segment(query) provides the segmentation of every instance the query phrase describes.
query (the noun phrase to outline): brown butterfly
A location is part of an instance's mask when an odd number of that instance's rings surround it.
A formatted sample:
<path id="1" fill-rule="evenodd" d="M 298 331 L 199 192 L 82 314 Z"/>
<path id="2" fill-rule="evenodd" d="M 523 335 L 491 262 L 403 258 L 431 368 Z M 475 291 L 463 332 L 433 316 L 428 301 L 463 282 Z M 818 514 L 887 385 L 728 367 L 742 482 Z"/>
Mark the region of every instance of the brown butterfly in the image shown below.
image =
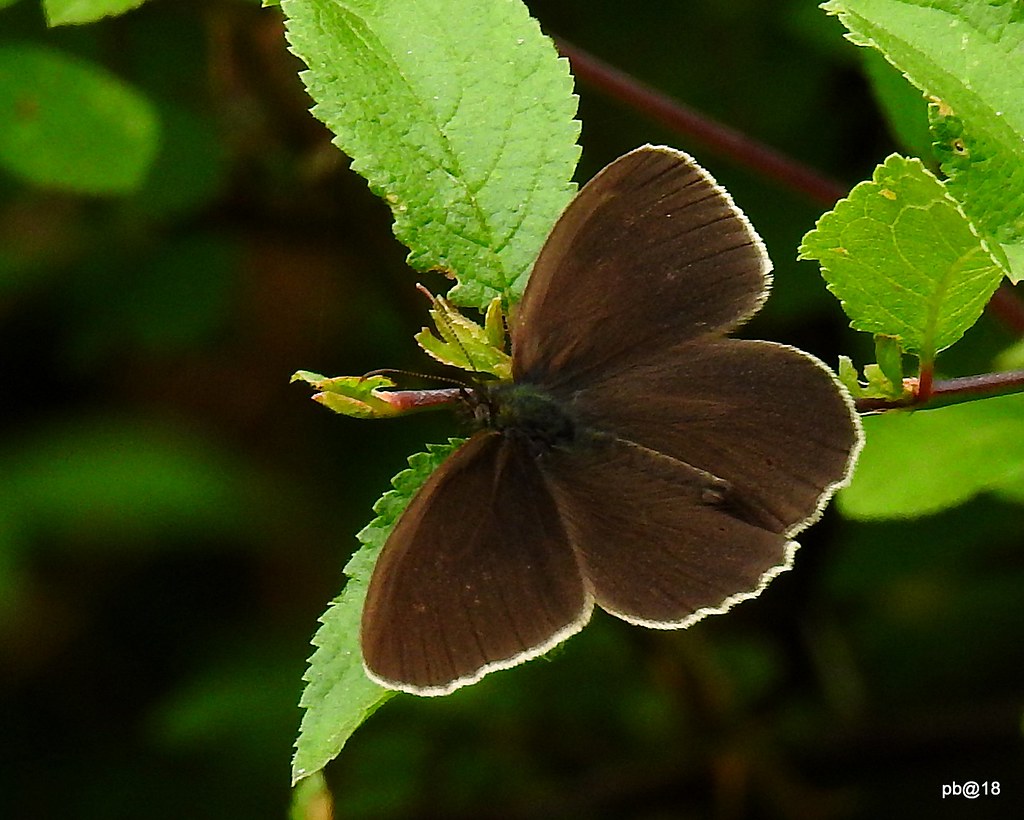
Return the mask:
<path id="1" fill-rule="evenodd" d="M 367 674 L 382 685 L 420 695 L 441 695 L 546 652 L 586 625 L 595 605 L 629 622 L 653 628 L 678 629 L 756 595 L 793 560 L 793 536 L 817 519 L 829 498 L 848 478 L 863 436 L 851 400 L 829 369 L 815 358 L 788 345 L 728 338 L 726 334 L 756 313 L 768 294 L 771 267 L 763 243 L 726 191 L 687 155 L 666 147 L 642 146 L 611 163 L 577 194 L 556 223 L 534 267 L 511 327 L 513 377 L 511 383 L 481 383 L 469 395 L 481 427 L 440 466 L 412 499 L 379 554 L 362 615 L 361 642 Z"/>

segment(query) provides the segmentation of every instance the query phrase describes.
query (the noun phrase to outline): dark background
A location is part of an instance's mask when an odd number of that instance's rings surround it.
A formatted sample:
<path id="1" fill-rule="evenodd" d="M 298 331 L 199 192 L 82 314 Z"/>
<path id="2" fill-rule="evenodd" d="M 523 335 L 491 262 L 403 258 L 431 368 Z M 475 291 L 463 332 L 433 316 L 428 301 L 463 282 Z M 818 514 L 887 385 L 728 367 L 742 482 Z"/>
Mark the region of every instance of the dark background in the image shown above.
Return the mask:
<path id="1" fill-rule="evenodd" d="M 99 61 L 147 93 L 160 107 L 163 150 L 143 191 L 103 200 L 36 189 L 0 172 L 0 818 L 278 818 L 287 812 L 289 759 L 300 716 L 296 703 L 317 617 L 342 586 L 342 569 L 373 504 L 409 454 L 458 430 L 445 414 L 377 423 L 340 418 L 317 406 L 287 377 L 301 367 L 335 375 L 427 366 L 411 337 L 427 318 L 388 215 L 312 116 L 276 12 L 242 0 L 154 0 L 137 12 L 93 26 L 46 32 L 34 1 L 0 11 L 0 41 L 42 41 Z M 396 698 L 360 729 L 328 772 L 339 817 L 821 818 L 1010 816 L 1022 792 L 1021 509 L 984 498 L 933 518 L 868 524 L 845 521 L 833 509 L 803 539 L 796 566 L 758 599 L 682 633 L 646 632 L 602 615 L 549 660 L 536 661 L 443 699 Z M 851 185 L 896 147 L 838 23 L 805 1 L 707 0 L 638 3 L 537 0 L 529 5 L 544 27 L 697 108 Z M 840 351 L 870 362 L 867 340 L 854 337 L 812 263 L 795 263 L 796 246 L 823 209 L 581 85 L 582 180 L 640 142 L 667 142 L 694 153 L 728 188 L 765 238 L 776 266 L 776 293 L 746 333 L 800 345 L 834 364 Z M 986 318 L 943 362 L 947 372 L 980 372 L 1010 335 Z M 1000 780 L 1001 797 L 940 800 L 943 783 Z"/>

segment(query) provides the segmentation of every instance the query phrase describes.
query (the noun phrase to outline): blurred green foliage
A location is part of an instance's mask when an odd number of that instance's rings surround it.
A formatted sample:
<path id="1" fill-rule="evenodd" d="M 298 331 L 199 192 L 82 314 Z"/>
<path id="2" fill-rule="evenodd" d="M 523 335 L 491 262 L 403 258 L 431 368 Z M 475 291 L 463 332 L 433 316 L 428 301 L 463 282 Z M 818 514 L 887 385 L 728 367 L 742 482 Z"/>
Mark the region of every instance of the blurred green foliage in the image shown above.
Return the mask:
<path id="1" fill-rule="evenodd" d="M 135 188 L 148 169 L 158 138 L 158 124 L 148 100 L 93 63 L 79 61 L 44 46 L 8 45 L 0 48 L 0 109 L 3 113 L 4 127 L 0 134 L 0 161 L 6 169 L 35 184 L 89 193 L 119 193 Z"/>
<path id="2" fill-rule="evenodd" d="M 0 45 L 37 46 L 98 65 L 147 99 L 161 124 L 158 150 L 140 187 L 121 195 L 72 194 L 0 174 L 0 818 L 277 818 L 287 815 L 289 762 L 309 639 L 374 502 L 410 453 L 459 431 L 453 420 L 428 414 L 390 423 L 342 419 L 317 407 L 287 377 L 302 366 L 332 373 L 431 367 L 412 339 L 427 317 L 385 205 L 372 196 L 312 116 L 276 12 L 242 0 L 158 1 L 91 26 L 47 30 L 36 1 L 0 4 Z M 397 696 L 362 728 L 327 772 L 338 817 L 848 818 L 901 816 L 964 817 L 964 803 L 940 800 L 943 782 L 1000 779 L 1010 795 L 1021 786 L 1022 632 L 1021 493 L 1006 492 L 912 521 L 853 523 L 832 512 L 805 536 L 795 566 L 758 599 L 682 633 L 656 633 L 600 618 L 557 653 L 436 701 Z M 803 0 L 631 4 L 537 0 L 528 4 L 543 26 L 673 95 L 852 184 L 895 147 L 863 78 L 860 54 L 842 39 L 840 25 Z M 765 238 L 776 264 L 775 293 L 748 333 L 800 345 L 830 362 L 871 343 L 851 333 L 812 264 L 794 262 L 797 243 L 821 211 L 581 86 L 582 180 L 637 143 L 668 142 L 694 153 L 735 196 Z M 940 360 L 948 375 L 985 371 L 1011 335 L 986 317 Z M 997 817 L 1011 805 L 989 797 L 970 805 Z"/>

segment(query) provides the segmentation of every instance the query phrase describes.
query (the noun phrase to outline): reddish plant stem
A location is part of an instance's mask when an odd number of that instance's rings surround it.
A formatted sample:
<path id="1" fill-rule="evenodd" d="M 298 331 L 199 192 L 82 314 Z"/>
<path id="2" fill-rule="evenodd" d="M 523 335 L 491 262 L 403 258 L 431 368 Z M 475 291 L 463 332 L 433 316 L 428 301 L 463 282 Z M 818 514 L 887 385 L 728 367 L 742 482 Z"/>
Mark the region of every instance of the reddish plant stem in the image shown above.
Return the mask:
<path id="1" fill-rule="evenodd" d="M 404 413 L 452 404 L 459 400 L 467 391 L 463 388 L 436 388 L 420 390 L 373 390 L 373 396 L 389 405 L 399 412 Z"/>
<path id="2" fill-rule="evenodd" d="M 677 131 L 703 143 L 711 150 L 759 172 L 789 188 L 803 193 L 816 202 L 830 207 L 848 191 L 843 185 L 724 124 L 720 123 L 641 82 L 566 41 L 555 37 L 556 45 L 562 55 L 569 59 L 574 75 L 579 79 L 594 86 L 620 101 Z"/>
<path id="3" fill-rule="evenodd" d="M 1024 369 L 933 381 L 926 397 L 919 384 L 915 385 L 915 380 L 910 380 L 913 391 L 911 395 L 897 399 L 869 398 L 859 399 L 855 402 L 857 410 L 861 412 L 876 412 L 893 409 L 906 408 L 924 409 L 963 402 L 979 397 L 1003 394 L 1024 392 Z"/>
<path id="4" fill-rule="evenodd" d="M 934 360 L 930 360 L 921 364 L 918 380 L 916 395 L 916 404 L 927 404 L 933 393 Z"/>
<path id="5" fill-rule="evenodd" d="M 997 392 L 1019 392 L 1024 391 L 1024 370 L 1002 372 L 954 378 L 935 382 L 932 391 L 932 399 L 946 398 L 953 396 L 967 396 Z"/>

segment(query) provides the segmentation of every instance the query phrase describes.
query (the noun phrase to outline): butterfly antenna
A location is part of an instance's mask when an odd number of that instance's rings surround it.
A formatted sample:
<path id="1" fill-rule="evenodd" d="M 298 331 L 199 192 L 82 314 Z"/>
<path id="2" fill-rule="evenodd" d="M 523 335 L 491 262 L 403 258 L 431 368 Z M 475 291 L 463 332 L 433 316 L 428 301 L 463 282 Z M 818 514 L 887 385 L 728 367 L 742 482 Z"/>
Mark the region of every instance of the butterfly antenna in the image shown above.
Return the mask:
<path id="1" fill-rule="evenodd" d="M 479 374 L 480 370 L 476 366 L 471 356 L 468 351 L 461 342 L 452 325 L 448 320 L 446 312 L 447 308 L 444 302 L 438 297 L 433 294 L 421 283 L 417 283 L 416 287 L 430 300 L 435 309 L 437 316 L 437 321 L 444 324 L 448 331 L 450 337 L 459 348 L 473 372 Z"/>
<path id="2" fill-rule="evenodd" d="M 391 375 L 395 374 L 402 375 L 428 380 L 451 384 L 466 389 L 471 389 L 471 385 L 454 378 L 431 374 L 422 373 L 400 369 L 388 368 L 382 368 L 367 372 L 359 378 L 365 379 L 380 375 Z"/>

